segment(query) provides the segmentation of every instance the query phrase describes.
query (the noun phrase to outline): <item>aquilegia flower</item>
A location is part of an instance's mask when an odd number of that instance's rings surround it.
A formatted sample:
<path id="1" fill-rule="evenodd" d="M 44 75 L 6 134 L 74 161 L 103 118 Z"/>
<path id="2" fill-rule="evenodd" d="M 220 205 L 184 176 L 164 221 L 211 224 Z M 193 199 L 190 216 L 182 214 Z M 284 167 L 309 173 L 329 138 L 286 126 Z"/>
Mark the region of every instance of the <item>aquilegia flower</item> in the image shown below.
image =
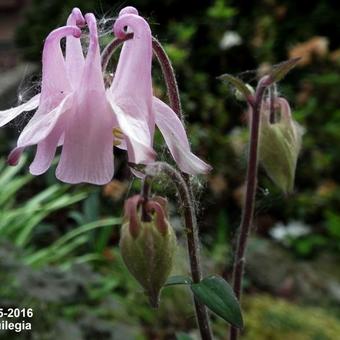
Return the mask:
<path id="1" fill-rule="evenodd" d="M 124 43 L 113 82 L 106 92 L 102 72 L 96 20 L 93 14 L 85 14 L 85 20 L 79 9 L 75 8 L 67 21 L 67 25 L 51 32 L 45 42 L 43 52 L 41 93 L 20 106 L 0 112 L 0 126 L 4 125 L 23 112 L 38 108 L 34 115 L 19 136 L 16 147 L 10 154 L 8 160 L 9 164 L 16 165 L 24 149 L 37 144 L 36 154 L 29 171 L 34 175 L 39 175 L 47 171 L 55 155 L 58 146 L 62 146 L 60 159 L 56 171 L 57 178 L 68 183 L 86 182 L 101 185 L 110 181 L 114 175 L 113 146 L 120 144 L 121 148 L 127 149 L 130 162 L 138 164 L 146 164 L 155 160 L 156 155 L 153 149 L 153 139 L 155 124 L 160 128 L 172 154 L 182 171 L 192 174 L 207 172 L 211 167 L 191 153 L 189 143 L 184 129 L 177 115 L 164 103 L 152 95 L 151 65 L 152 59 L 152 38 L 150 28 L 144 19 L 140 17 L 134 8 L 128 7 L 122 11 L 114 27 L 115 34 L 119 37 L 125 34 L 125 26 L 134 33 L 134 38 Z M 80 39 L 81 29 L 86 23 L 89 29 L 90 41 L 85 59 Z M 60 44 L 60 40 L 66 36 L 66 49 L 64 58 Z"/>
<path id="2" fill-rule="evenodd" d="M 138 13 L 134 7 L 126 7 L 120 13 L 114 25 L 114 33 L 119 38 L 124 38 L 128 32 L 133 32 L 133 38 L 124 43 L 111 87 L 107 91 L 107 97 L 114 112 L 118 125 L 124 135 L 124 140 L 128 152 L 129 162 L 146 164 L 155 160 L 155 153 L 152 147 L 155 125 L 160 129 L 173 157 L 181 170 L 189 174 L 205 173 L 210 170 L 210 166 L 201 160 L 191 152 L 185 130 L 180 120 L 174 111 L 166 104 L 159 99 L 153 96 L 151 68 L 152 64 L 152 37 L 149 25 Z"/>
<path id="3" fill-rule="evenodd" d="M 35 175 L 43 174 L 49 167 L 54 157 L 58 144 L 63 146 L 59 163 L 56 172 L 56 177 L 65 182 L 72 183 L 87 182 L 97 184 L 103 184 L 109 182 L 113 176 L 113 138 L 112 134 L 113 118 L 105 96 L 105 89 L 101 71 L 100 58 L 96 20 L 92 14 L 86 14 L 86 20 L 90 33 L 90 43 L 85 61 L 80 41 L 81 30 L 75 25 L 82 26 L 86 23 L 79 9 L 74 9 L 68 20 L 67 25 L 51 32 L 45 42 L 43 52 L 41 93 L 22 105 L 0 113 L 0 125 L 4 125 L 24 111 L 31 110 L 38 106 L 37 111 L 22 132 L 17 142 L 17 146 L 10 154 L 8 160 L 10 165 L 15 165 L 24 149 L 32 145 L 37 145 L 37 151 L 34 159 L 30 167 L 30 172 Z M 66 49 L 64 58 L 60 45 L 60 40 L 66 36 Z"/>
<path id="4" fill-rule="evenodd" d="M 81 25 L 85 23 L 84 19 L 79 9 L 74 9 L 68 20 L 70 25 L 59 28 L 51 32 L 46 39 L 44 46 L 42 62 L 42 76 L 41 93 L 35 96 L 27 102 L 17 107 L 0 112 L 0 126 L 3 126 L 23 112 L 32 110 L 38 107 L 37 111 L 23 131 L 18 140 L 17 146 L 11 153 L 8 160 L 10 165 L 16 165 L 22 152 L 28 146 L 37 144 L 37 151 L 36 156 L 30 168 L 31 174 L 39 174 L 45 172 L 53 158 L 54 154 L 50 157 L 46 157 L 46 150 L 53 147 L 47 137 L 58 139 L 56 142 L 60 142 L 60 138 L 55 137 L 59 129 L 54 129 L 59 117 L 70 105 L 70 98 L 69 94 L 73 91 L 67 75 L 64 58 L 60 46 L 60 40 L 64 37 L 75 39 L 80 37 L 81 31 L 75 24 Z M 67 54 L 72 54 L 73 50 L 72 46 L 74 42 L 68 42 Z M 50 155 L 53 150 L 49 150 Z"/>

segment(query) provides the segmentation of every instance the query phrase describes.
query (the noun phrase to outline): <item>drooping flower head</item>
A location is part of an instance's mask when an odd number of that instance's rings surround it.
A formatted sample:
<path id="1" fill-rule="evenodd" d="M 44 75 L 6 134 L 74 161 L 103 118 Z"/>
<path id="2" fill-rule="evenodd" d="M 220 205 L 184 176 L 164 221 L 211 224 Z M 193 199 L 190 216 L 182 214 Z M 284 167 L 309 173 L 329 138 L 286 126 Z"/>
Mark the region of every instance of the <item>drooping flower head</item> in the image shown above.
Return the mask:
<path id="1" fill-rule="evenodd" d="M 152 37 L 150 28 L 148 24 L 132 6 L 122 9 L 114 25 L 114 33 L 119 38 L 124 38 L 128 33 L 133 32 L 133 38 L 124 43 L 112 84 L 107 93 L 107 97 L 114 112 L 119 126 L 123 132 L 129 156 L 130 162 L 147 164 L 155 159 L 155 154 L 152 147 L 155 124 L 160 129 L 173 157 L 182 171 L 191 174 L 206 173 L 211 167 L 194 155 L 191 151 L 184 127 L 175 112 L 166 104 L 159 99 L 153 96 L 151 68 L 152 64 Z"/>
<path id="2" fill-rule="evenodd" d="M 19 136 L 16 148 L 9 154 L 8 164 L 15 165 L 24 149 L 35 144 L 37 148 L 34 160 L 30 166 L 30 172 L 35 175 L 40 175 L 50 167 L 58 146 L 62 146 L 60 159 L 56 172 L 57 178 L 68 183 L 86 182 L 101 185 L 111 181 L 114 172 L 113 159 L 113 145 L 121 144 L 120 147 L 127 150 L 130 162 L 138 164 L 147 164 L 155 160 L 156 154 L 153 148 L 153 140 L 155 124 L 160 128 L 172 154 L 182 171 L 192 174 L 206 172 L 210 167 L 191 153 L 187 137 L 181 122 L 173 111 L 164 103 L 153 96 L 151 72 L 152 54 L 152 38 L 149 25 L 132 6 L 122 10 L 113 28 L 117 37 L 122 37 L 128 32 L 133 32 L 133 39 L 125 42 L 119 60 L 113 83 L 106 92 L 103 79 L 96 21 L 93 14 L 86 14 L 85 19 L 79 9 L 75 8 L 67 20 L 67 25 L 51 32 L 46 39 L 43 51 L 41 93 L 18 107 L 0 112 L 0 126 L 4 125 L 23 112 L 37 108 L 36 112 Z M 88 25 L 90 40 L 89 47 L 85 58 L 80 39 L 81 29 L 84 25 Z M 66 45 L 65 58 L 61 49 L 60 40 L 66 36 Z"/>
<path id="3" fill-rule="evenodd" d="M 37 111 L 22 132 L 17 142 L 17 146 L 11 153 L 8 160 L 11 165 L 16 164 L 22 151 L 28 146 L 37 145 L 37 150 L 35 158 L 30 167 L 30 172 L 35 175 L 45 172 L 48 168 L 54 156 L 55 150 L 60 140 L 62 133 L 61 123 L 66 113 L 70 108 L 72 103 L 72 87 L 68 78 L 66 70 L 65 60 L 60 47 L 60 40 L 65 37 L 72 36 L 76 38 L 80 38 L 81 32 L 77 26 L 64 26 L 53 31 L 49 34 L 45 41 L 42 60 L 42 75 L 41 90 L 39 104 Z M 78 15 L 76 11 L 73 15 Z"/>
<path id="4" fill-rule="evenodd" d="M 50 166 L 58 146 L 62 146 L 61 157 L 56 172 L 57 178 L 65 182 L 72 183 L 87 182 L 97 184 L 105 184 L 113 178 L 113 138 L 112 134 L 113 120 L 111 110 L 107 103 L 101 69 L 99 44 L 95 17 L 91 14 L 87 14 L 84 18 L 79 9 L 75 8 L 69 17 L 66 26 L 56 29 L 49 34 L 45 42 L 43 52 L 41 93 L 26 103 L 16 108 L 0 113 L 0 122 L 2 126 L 23 111 L 31 110 L 38 106 L 37 111 L 21 133 L 17 142 L 17 146 L 9 156 L 9 162 L 12 166 L 17 163 L 21 153 L 28 146 L 37 145 L 36 155 L 30 167 L 30 172 L 35 175 L 39 175 L 45 172 Z M 80 40 L 81 31 L 79 27 L 83 27 L 86 23 L 90 33 L 90 42 L 88 51 L 85 60 Z M 66 36 L 66 49 L 64 58 L 60 44 L 60 40 Z"/>
<path id="5" fill-rule="evenodd" d="M 64 27 L 58 29 L 50 33 L 45 42 L 43 54 L 43 59 L 42 82 L 41 91 L 44 95 L 42 99 L 40 99 L 40 93 L 35 96 L 25 103 L 11 109 L 0 111 L 0 126 L 4 126 L 19 115 L 24 112 L 33 110 L 39 106 L 44 106 L 50 94 L 55 94 L 54 89 L 61 91 L 64 91 L 65 83 L 65 79 L 62 53 L 59 46 L 59 41 L 64 37 L 66 37 L 66 67 L 69 72 L 73 72 L 74 58 L 78 60 L 82 57 L 83 59 L 79 37 L 81 32 L 77 26 L 81 26 L 85 24 L 85 20 L 81 12 L 78 8 L 74 8 L 68 19 L 67 24 L 68 28 Z M 58 73 L 61 69 L 63 74 Z M 55 62 L 57 67 L 53 68 Z"/>

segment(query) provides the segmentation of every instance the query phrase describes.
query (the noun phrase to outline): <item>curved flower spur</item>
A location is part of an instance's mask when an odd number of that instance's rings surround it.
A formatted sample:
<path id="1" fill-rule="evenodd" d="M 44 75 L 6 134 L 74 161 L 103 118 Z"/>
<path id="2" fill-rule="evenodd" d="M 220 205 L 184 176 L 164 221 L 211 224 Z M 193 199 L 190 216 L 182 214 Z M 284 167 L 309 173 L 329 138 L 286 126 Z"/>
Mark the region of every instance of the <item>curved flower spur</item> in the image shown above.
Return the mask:
<path id="1" fill-rule="evenodd" d="M 30 172 L 34 175 L 39 175 L 45 172 L 50 166 L 55 154 L 57 146 L 63 145 L 60 161 L 56 173 L 57 178 L 65 182 L 72 183 L 88 182 L 95 184 L 105 184 L 113 178 L 113 156 L 112 152 L 113 138 L 112 134 L 113 118 L 105 97 L 105 91 L 100 64 L 100 54 L 95 17 L 91 14 L 87 14 L 85 20 L 79 9 L 75 8 L 69 17 L 66 26 L 56 29 L 50 33 L 45 42 L 43 52 L 41 93 L 34 97 L 26 103 L 12 109 L 0 112 L 0 126 L 4 125 L 23 112 L 39 108 L 22 132 L 17 142 L 17 146 L 10 154 L 8 159 L 9 165 L 16 165 L 23 150 L 28 146 L 37 145 L 36 155 L 30 167 Z M 81 32 L 80 28 L 87 23 L 90 33 L 90 43 L 88 52 L 85 61 L 80 40 Z M 60 45 L 60 40 L 66 36 L 66 49 L 64 58 Z"/>
<path id="2" fill-rule="evenodd" d="M 38 109 L 34 116 L 25 128 L 22 134 L 19 138 L 17 148 L 12 151 L 9 157 L 9 163 L 14 166 L 18 161 L 21 153 L 26 146 L 36 144 L 43 140 L 50 133 L 50 128 L 49 124 L 43 124 L 40 126 L 41 130 L 36 137 L 27 144 L 27 133 L 33 125 L 36 125 L 39 121 L 44 122 L 43 118 L 54 118 L 55 114 L 59 112 L 60 106 L 67 107 L 69 93 L 72 92 L 71 86 L 68 81 L 65 67 L 65 63 L 60 46 L 60 40 L 65 37 L 75 39 L 70 44 L 68 40 L 66 54 L 72 54 L 72 45 L 79 40 L 81 33 L 79 28 L 74 24 L 83 25 L 85 21 L 79 9 L 74 9 L 68 20 L 69 25 L 57 29 L 51 32 L 46 39 L 43 50 L 42 65 L 42 77 L 41 92 L 22 105 L 0 112 L 0 126 L 5 125 L 23 112 Z M 31 167 L 32 173 L 35 174 L 37 169 L 35 169 L 36 163 L 41 156 L 39 155 L 44 147 L 41 143 L 38 147 L 36 158 Z"/>
<path id="3" fill-rule="evenodd" d="M 212 168 L 191 152 L 189 142 L 184 127 L 175 112 L 166 104 L 159 99 L 153 96 L 151 68 L 152 64 L 152 37 L 149 25 L 138 13 L 134 7 L 126 7 L 120 13 L 114 25 L 114 32 L 118 39 L 123 39 L 129 33 L 133 32 L 133 38 L 125 41 L 119 59 L 116 72 L 111 86 L 107 91 L 107 98 L 115 114 L 119 126 L 123 133 L 130 162 L 137 163 L 148 163 L 154 161 L 155 153 L 152 147 L 155 125 L 159 128 L 166 142 L 173 157 L 181 170 L 186 173 L 191 174 L 206 173 Z"/>

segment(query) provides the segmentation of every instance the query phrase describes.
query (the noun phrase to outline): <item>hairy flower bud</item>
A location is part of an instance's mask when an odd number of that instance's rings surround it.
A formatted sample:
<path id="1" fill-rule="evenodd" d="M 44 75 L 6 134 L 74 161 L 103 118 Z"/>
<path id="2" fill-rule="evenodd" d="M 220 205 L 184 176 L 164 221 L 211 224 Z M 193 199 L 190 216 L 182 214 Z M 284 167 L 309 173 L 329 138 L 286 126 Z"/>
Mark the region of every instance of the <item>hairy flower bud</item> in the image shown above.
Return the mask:
<path id="1" fill-rule="evenodd" d="M 275 109 L 279 110 L 280 117 L 273 124 L 271 121 L 270 105 L 268 101 L 263 102 L 263 109 L 261 113 L 261 123 L 260 134 L 259 153 L 260 161 L 269 176 L 278 187 L 286 193 L 293 191 L 296 165 L 301 146 L 303 128 L 297 122 L 292 119 L 290 108 L 288 102 L 283 98 L 276 98 L 274 104 Z"/>
<path id="2" fill-rule="evenodd" d="M 124 223 L 122 227 L 120 244 L 121 252 L 125 264 L 130 272 L 145 290 L 153 307 L 157 307 L 159 303 L 159 294 L 171 271 L 176 247 L 176 237 L 173 229 L 169 224 L 166 213 L 166 199 L 159 197 L 149 199 L 146 203 L 139 194 L 128 199 L 125 204 L 125 216 Z"/>
<path id="3" fill-rule="evenodd" d="M 246 97 L 244 93 L 243 93 L 238 89 L 236 87 L 235 92 L 235 96 L 237 100 L 242 101 L 247 101 L 248 97 Z M 248 89 L 250 94 L 253 95 L 255 94 L 255 91 L 253 87 L 249 84 L 245 84 L 246 88 Z"/>

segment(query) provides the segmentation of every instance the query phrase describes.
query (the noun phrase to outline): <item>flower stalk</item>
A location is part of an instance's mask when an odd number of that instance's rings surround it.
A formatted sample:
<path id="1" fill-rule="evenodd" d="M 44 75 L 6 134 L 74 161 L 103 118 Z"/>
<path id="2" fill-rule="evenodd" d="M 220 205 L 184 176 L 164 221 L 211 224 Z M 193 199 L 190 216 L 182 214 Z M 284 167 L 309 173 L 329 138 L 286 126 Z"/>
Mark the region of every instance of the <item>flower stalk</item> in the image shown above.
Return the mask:
<path id="1" fill-rule="evenodd" d="M 142 190 L 142 196 L 148 195 L 150 188 L 150 184 L 149 180 L 150 176 L 155 176 L 162 172 L 172 179 L 176 185 L 182 204 L 187 238 L 187 242 L 192 279 L 194 283 L 200 282 L 202 278 L 202 271 L 200 262 L 199 247 L 198 230 L 195 209 L 192 197 L 192 190 L 189 175 L 179 172 L 169 164 L 161 162 L 156 162 L 147 166 L 146 176 L 143 181 Z M 184 117 L 181 106 L 179 91 L 173 67 L 169 58 L 161 44 L 156 38 L 152 37 L 152 43 L 153 53 L 156 57 L 160 65 L 164 80 L 166 85 L 169 101 L 169 105 L 173 111 L 177 114 L 184 126 Z M 194 299 L 197 322 L 199 327 L 201 336 L 203 340 L 209 340 L 213 338 L 212 335 L 208 313 L 206 307 L 195 298 Z M 105 49 L 102 54 L 102 63 L 103 73 L 105 74 L 108 63 L 113 54 L 120 45 L 125 41 L 133 38 L 133 34 L 129 34 L 123 39 L 114 39 Z M 149 218 L 143 214 L 143 218 Z"/>
<path id="2" fill-rule="evenodd" d="M 169 58 L 167 54 L 162 46 L 158 40 L 154 37 L 152 37 L 152 41 L 153 53 L 160 65 L 166 86 L 169 100 L 170 107 L 178 114 L 183 124 L 184 122 L 184 118 L 182 112 L 180 97 L 176 79 L 173 67 Z M 133 33 L 129 33 L 122 39 L 116 38 L 111 41 L 105 48 L 102 53 L 102 69 L 104 74 L 105 74 L 108 64 L 112 56 L 115 52 L 124 42 L 133 38 Z"/>
<path id="3" fill-rule="evenodd" d="M 150 217 L 148 213 L 147 212 L 146 206 L 149 200 L 151 189 L 152 178 L 149 176 L 147 175 L 143 177 L 141 193 L 141 197 L 143 198 L 142 209 L 142 214 L 141 218 L 143 222 L 148 222 L 150 221 Z"/>
<path id="4" fill-rule="evenodd" d="M 130 33 L 125 36 L 125 37 L 121 39 L 117 38 L 113 39 L 109 44 L 107 44 L 101 55 L 101 61 L 103 73 L 105 73 L 106 70 L 109 62 L 113 54 L 114 54 L 118 47 L 119 47 L 126 41 L 133 38 L 133 33 Z"/>
<path id="5" fill-rule="evenodd" d="M 245 199 L 243 208 L 239 235 L 238 238 L 233 270 L 233 287 L 236 297 L 240 301 L 242 290 L 242 285 L 245 261 L 245 253 L 248 239 L 252 225 L 254 212 L 256 188 L 257 184 L 258 162 L 258 149 L 259 139 L 260 117 L 262 103 L 264 94 L 270 83 L 270 77 L 264 77 L 259 83 L 256 91 L 254 100 L 248 101 L 251 112 L 250 143 L 250 147 L 248 157 L 248 165 L 246 177 L 246 186 Z M 238 328 L 231 326 L 229 340 L 237 340 L 239 333 Z"/>
<path id="6" fill-rule="evenodd" d="M 185 222 L 187 238 L 187 242 L 192 278 L 194 283 L 199 283 L 202 278 L 202 271 L 200 261 L 198 229 L 191 185 L 189 176 L 184 173 L 180 174 L 176 172 L 176 176 L 172 175 L 173 179 L 177 186 L 178 191 L 180 195 L 183 207 L 183 213 Z M 173 110 L 178 115 L 181 120 L 183 125 L 185 125 L 181 104 L 180 95 L 173 67 L 169 58 L 163 47 L 157 39 L 153 37 L 153 52 L 157 59 L 160 65 L 165 83 L 167 88 L 167 92 L 170 106 Z M 194 301 L 197 321 L 202 339 L 208 340 L 213 338 L 208 313 L 206 307 L 194 297 Z M 168 171 L 172 167 L 168 166 Z"/>
<path id="7" fill-rule="evenodd" d="M 150 164 L 144 169 L 147 176 L 155 177 L 164 174 L 172 180 L 176 186 L 177 191 L 179 195 L 183 215 L 185 223 L 185 228 L 187 236 L 187 243 L 192 277 L 193 283 L 199 283 L 202 278 L 202 273 L 200 261 L 199 251 L 198 230 L 195 210 L 190 189 L 182 175 L 182 174 L 169 164 L 164 162 L 157 162 Z M 213 339 L 208 315 L 207 311 L 204 305 L 194 298 L 194 302 L 196 311 L 196 316 L 202 340 L 209 340 Z"/>

